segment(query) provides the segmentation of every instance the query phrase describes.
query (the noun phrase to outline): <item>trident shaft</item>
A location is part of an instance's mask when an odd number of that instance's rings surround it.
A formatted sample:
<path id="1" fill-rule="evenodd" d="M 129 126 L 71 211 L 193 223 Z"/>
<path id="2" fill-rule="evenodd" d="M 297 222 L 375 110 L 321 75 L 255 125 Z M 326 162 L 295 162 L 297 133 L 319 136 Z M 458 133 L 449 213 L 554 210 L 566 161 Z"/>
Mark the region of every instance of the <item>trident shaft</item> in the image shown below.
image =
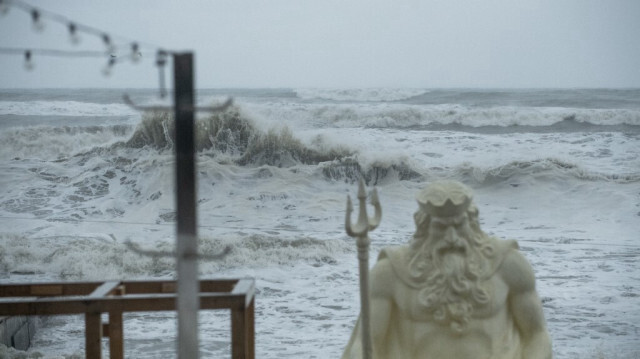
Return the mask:
<path id="1" fill-rule="evenodd" d="M 375 209 L 375 213 L 373 218 L 369 218 L 367 214 L 366 203 L 366 197 L 364 180 L 361 178 L 359 184 L 358 196 L 359 202 L 359 214 L 357 223 L 352 225 L 351 220 L 351 214 L 353 211 L 353 207 L 350 196 L 347 196 L 347 206 L 345 224 L 345 228 L 348 235 L 356 238 L 356 242 L 358 250 L 360 285 L 361 313 L 361 326 L 363 359 L 372 359 L 372 344 L 370 330 L 369 288 L 368 274 L 369 272 L 369 250 L 370 240 L 368 236 L 368 232 L 373 231 L 380 223 L 382 212 L 376 189 L 374 188 L 371 195 L 371 203 Z"/>

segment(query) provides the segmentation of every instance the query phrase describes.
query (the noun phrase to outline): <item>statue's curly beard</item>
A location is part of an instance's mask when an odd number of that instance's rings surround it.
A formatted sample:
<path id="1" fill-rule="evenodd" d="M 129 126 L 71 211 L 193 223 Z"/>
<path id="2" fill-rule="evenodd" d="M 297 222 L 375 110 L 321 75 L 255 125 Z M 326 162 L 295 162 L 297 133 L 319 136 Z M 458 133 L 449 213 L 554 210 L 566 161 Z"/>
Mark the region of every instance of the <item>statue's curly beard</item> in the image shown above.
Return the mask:
<path id="1" fill-rule="evenodd" d="M 444 325 L 448 325 L 456 332 L 460 333 L 465 330 L 471 318 L 475 308 L 483 305 L 489 302 L 490 298 L 489 294 L 483 283 L 489 267 L 489 259 L 493 253 L 493 247 L 486 241 L 487 237 L 482 231 L 472 231 L 457 237 L 452 241 L 446 241 L 442 238 L 416 238 L 420 244 L 412 254 L 409 263 L 409 270 L 416 283 L 420 283 L 418 302 L 432 316 L 433 320 Z"/>

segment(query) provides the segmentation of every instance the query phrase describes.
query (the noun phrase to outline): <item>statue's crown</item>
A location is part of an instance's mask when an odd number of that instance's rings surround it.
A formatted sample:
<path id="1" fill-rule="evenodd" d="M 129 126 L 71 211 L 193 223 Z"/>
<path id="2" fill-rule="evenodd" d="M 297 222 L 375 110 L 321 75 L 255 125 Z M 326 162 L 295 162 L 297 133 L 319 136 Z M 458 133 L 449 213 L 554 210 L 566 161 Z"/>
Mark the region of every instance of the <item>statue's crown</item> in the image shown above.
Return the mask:
<path id="1" fill-rule="evenodd" d="M 472 191 L 466 186 L 456 181 L 438 181 L 430 184 L 417 195 L 417 200 L 421 208 L 429 214 L 439 217 L 451 217 L 465 212 L 469 206 L 473 197 Z"/>

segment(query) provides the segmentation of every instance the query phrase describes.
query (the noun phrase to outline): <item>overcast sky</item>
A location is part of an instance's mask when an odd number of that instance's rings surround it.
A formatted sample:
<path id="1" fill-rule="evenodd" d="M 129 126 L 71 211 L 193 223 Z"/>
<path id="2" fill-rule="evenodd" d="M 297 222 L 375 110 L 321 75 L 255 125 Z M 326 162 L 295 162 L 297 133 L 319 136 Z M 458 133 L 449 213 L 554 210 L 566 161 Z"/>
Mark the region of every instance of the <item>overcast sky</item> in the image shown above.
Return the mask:
<path id="1" fill-rule="evenodd" d="M 409 87 L 414 88 L 487 87 L 640 87 L 640 0 L 463 0 L 221 0 L 32 0 L 26 2 L 112 34 L 174 50 L 194 51 L 196 58 L 196 86 L 200 88 L 243 87 Z M 91 58 L 72 59 L 34 56 L 34 70 L 25 71 L 22 56 L 0 55 L 0 87 L 156 87 L 158 81 L 153 56 L 151 52 L 139 64 L 119 63 L 109 78 L 101 74 L 107 60 Z M 65 26 L 45 20 L 45 31 L 33 32 L 29 15 L 12 7 L 0 20 L 0 47 L 76 49 L 103 49 L 99 39 L 85 34 L 78 46 L 71 45 Z"/>

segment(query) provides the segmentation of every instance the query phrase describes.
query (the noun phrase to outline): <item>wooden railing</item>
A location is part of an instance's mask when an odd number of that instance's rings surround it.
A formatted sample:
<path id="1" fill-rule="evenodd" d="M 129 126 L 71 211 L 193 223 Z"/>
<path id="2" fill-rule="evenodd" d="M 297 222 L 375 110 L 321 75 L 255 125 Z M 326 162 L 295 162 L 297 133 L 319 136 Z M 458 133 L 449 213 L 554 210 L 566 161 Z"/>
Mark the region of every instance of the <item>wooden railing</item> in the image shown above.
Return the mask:
<path id="1" fill-rule="evenodd" d="M 176 311 L 176 281 L 110 281 L 108 282 L 87 282 L 19 284 L 0 285 L 0 316 L 27 315 L 48 315 L 85 314 L 85 336 L 86 358 L 101 358 L 101 341 L 103 337 L 109 338 L 110 358 L 115 359 L 124 358 L 123 333 L 123 312 Z M 254 295 L 255 287 L 252 278 L 238 280 L 200 280 L 200 309 L 231 309 L 231 358 L 255 359 Z M 102 324 L 101 313 L 108 313 L 109 322 Z"/>

